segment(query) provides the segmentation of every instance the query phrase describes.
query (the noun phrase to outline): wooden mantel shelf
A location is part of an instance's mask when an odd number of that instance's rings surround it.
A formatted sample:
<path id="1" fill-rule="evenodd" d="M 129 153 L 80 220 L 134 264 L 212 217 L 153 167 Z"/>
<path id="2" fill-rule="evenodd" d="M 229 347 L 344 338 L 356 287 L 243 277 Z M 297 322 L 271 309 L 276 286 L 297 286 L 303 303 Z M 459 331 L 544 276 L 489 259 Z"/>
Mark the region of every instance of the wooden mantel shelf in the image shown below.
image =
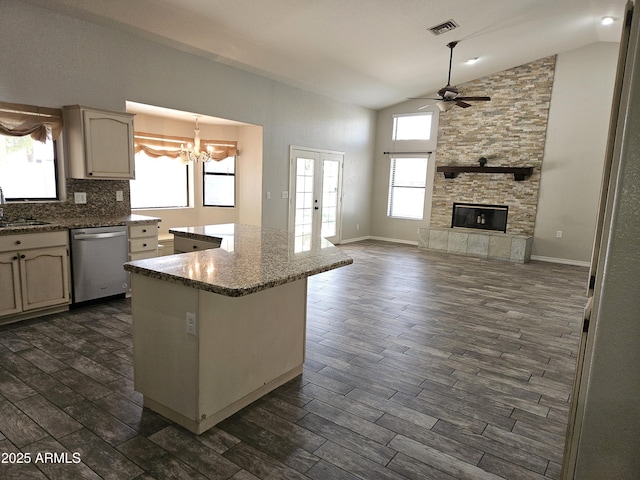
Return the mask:
<path id="1" fill-rule="evenodd" d="M 505 166 L 491 167 L 483 166 L 485 167 L 477 166 L 437 166 L 437 172 L 443 172 L 446 179 L 447 178 L 455 178 L 458 173 L 468 172 L 471 173 L 486 173 L 493 174 L 497 173 L 514 174 L 514 181 L 521 181 L 530 176 L 533 171 L 533 167 L 511 167 Z"/>

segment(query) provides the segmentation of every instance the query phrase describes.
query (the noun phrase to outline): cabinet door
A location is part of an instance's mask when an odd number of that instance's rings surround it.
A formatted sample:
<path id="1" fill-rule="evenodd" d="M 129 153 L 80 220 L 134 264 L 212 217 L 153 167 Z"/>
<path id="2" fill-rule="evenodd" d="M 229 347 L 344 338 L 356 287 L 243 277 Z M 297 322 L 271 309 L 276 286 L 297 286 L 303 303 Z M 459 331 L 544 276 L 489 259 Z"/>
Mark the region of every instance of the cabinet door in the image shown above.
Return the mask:
<path id="1" fill-rule="evenodd" d="M 20 260 L 22 295 L 22 306 L 24 311 L 39 308 L 69 303 L 69 283 L 68 250 L 64 247 L 44 249 L 37 249 L 20 252 Z"/>
<path id="2" fill-rule="evenodd" d="M 18 313 L 22 311 L 22 307 L 20 297 L 20 283 L 18 253 L 15 252 L 11 253 L 0 253 L 0 284 L 3 288 L 0 288 L 0 316 Z"/>
<path id="3" fill-rule="evenodd" d="M 88 178 L 134 179 L 133 120 L 130 115 L 111 114 L 99 111 L 83 110 L 83 122 L 85 149 L 86 172 Z"/>

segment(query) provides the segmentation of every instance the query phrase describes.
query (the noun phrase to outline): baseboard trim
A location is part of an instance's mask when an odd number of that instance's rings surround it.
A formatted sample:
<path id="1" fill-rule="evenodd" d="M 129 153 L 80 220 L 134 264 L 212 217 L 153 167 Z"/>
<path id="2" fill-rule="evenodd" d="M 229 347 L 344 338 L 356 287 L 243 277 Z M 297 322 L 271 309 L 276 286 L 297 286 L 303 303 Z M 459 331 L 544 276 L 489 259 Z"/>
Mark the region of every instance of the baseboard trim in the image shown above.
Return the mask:
<path id="1" fill-rule="evenodd" d="M 591 262 L 568 259 L 535 255 L 531 255 L 531 260 L 541 261 L 544 262 L 561 264 L 577 266 L 584 267 L 589 267 Z"/>
<path id="2" fill-rule="evenodd" d="M 353 243 L 370 239 L 372 237 L 366 236 L 362 237 L 359 237 L 347 239 L 342 239 L 340 243 L 343 244 Z"/>

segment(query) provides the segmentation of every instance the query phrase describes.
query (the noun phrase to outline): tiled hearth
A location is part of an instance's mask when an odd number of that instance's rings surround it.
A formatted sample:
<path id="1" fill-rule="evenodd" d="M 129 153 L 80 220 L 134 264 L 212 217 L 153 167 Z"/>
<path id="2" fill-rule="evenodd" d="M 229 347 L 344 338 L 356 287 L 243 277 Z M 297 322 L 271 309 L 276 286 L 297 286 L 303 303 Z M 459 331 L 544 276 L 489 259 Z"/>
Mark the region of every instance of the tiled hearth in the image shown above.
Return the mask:
<path id="1" fill-rule="evenodd" d="M 420 228 L 418 236 L 418 247 L 422 249 L 440 251 L 454 254 L 512 261 L 522 263 L 529 262 L 532 248 L 532 237 L 523 235 L 516 235 L 499 232 L 480 231 L 463 228 Z"/>

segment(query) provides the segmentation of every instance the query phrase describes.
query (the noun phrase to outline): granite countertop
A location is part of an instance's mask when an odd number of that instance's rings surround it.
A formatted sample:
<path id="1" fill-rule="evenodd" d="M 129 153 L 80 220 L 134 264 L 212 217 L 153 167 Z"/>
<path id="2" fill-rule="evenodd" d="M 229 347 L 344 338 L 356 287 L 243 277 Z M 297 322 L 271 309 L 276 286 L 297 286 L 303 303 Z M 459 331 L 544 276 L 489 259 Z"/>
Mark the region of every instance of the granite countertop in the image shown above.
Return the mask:
<path id="1" fill-rule="evenodd" d="M 221 247 L 199 251 L 134 261 L 124 264 L 124 270 L 206 291 L 233 297 L 242 296 L 308 277 L 312 275 L 351 264 L 353 260 L 328 241 L 317 237 L 307 251 L 297 248 L 294 235 L 286 231 L 239 224 L 226 224 L 178 229 L 180 234 L 205 241 L 222 238 Z"/>
<path id="2" fill-rule="evenodd" d="M 160 222 L 161 218 L 133 214 L 131 215 L 107 217 L 89 217 L 67 218 L 41 219 L 46 224 L 40 225 L 34 225 L 12 226 L 0 227 L 0 235 L 47 232 L 65 230 L 75 228 L 85 228 L 105 226 L 112 226 L 142 224 Z"/>
<path id="3" fill-rule="evenodd" d="M 220 224 L 216 225 L 193 226 L 189 227 L 173 227 L 168 230 L 168 232 L 181 237 L 204 241 L 221 240 L 234 237 L 235 228 L 235 224 Z"/>

